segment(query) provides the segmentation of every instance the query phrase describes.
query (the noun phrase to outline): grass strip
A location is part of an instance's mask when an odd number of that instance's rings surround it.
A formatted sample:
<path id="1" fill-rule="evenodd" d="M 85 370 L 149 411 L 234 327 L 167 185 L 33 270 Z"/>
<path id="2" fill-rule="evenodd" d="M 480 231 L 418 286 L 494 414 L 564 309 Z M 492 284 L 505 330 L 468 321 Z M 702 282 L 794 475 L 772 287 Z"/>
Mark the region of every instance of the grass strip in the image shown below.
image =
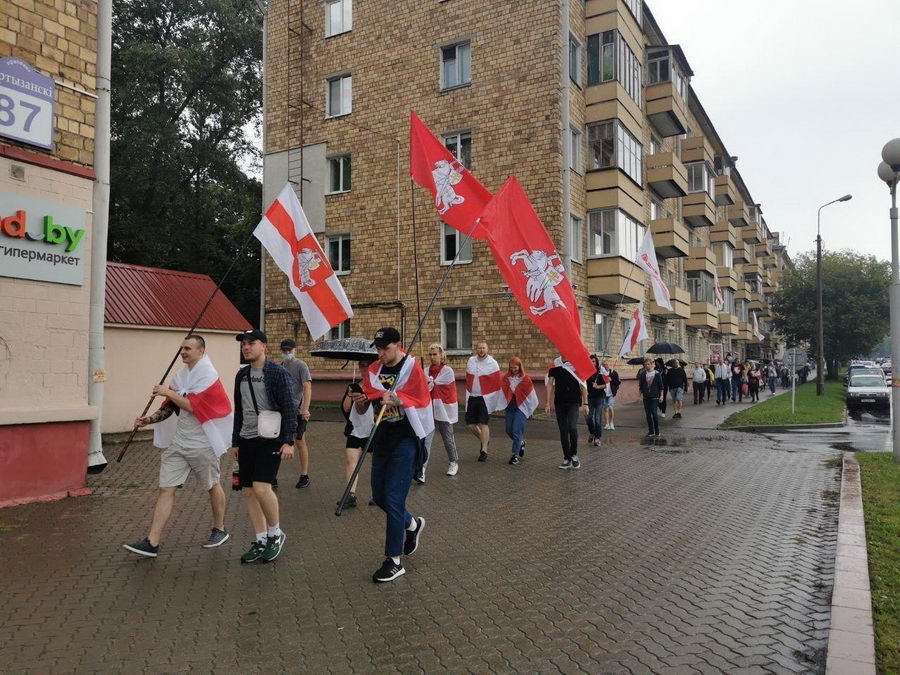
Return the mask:
<path id="1" fill-rule="evenodd" d="M 751 407 L 735 413 L 728 417 L 721 426 L 726 427 L 760 425 L 777 425 L 834 423 L 843 421 L 845 406 L 845 390 L 841 381 L 825 381 L 825 393 L 822 397 L 816 396 L 816 382 L 809 382 L 796 388 L 796 413 L 791 415 L 791 395 L 790 391 L 771 398 Z"/>

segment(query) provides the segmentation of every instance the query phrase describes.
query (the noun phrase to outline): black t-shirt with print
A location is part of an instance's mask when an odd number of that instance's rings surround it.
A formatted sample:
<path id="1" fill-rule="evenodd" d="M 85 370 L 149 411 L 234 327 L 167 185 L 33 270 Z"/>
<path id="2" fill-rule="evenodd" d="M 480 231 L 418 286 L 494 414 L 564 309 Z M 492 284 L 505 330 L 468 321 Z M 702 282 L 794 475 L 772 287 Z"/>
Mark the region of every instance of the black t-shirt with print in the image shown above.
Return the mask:
<path id="1" fill-rule="evenodd" d="M 581 387 L 579 381 L 565 368 L 561 366 L 556 366 L 549 371 L 549 375 L 554 379 L 554 405 L 558 406 L 563 405 L 581 404 L 582 400 Z"/>
<path id="2" fill-rule="evenodd" d="M 389 452 L 402 438 L 417 438 L 407 418 L 405 410 L 398 406 L 387 406 L 374 440 L 377 454 Z M 382 365 L 378 376 L 380 384 L 386 389 L 390 389 L 393 385 L 400 372 L 403 360 L 392 366 Z M 381 401 L 376 399 L 374 413 L 377 419 L 382 407 Z"/>

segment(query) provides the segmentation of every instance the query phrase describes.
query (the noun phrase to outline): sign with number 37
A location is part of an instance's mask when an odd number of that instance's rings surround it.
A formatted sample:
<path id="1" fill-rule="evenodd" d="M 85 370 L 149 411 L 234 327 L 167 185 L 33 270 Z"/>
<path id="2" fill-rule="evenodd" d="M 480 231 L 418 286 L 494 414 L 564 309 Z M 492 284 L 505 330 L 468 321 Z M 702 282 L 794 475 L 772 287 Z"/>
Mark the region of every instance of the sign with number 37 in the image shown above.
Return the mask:
<path id="1" fill-rule="evenodd" d="M 53 79 L 38 72 L 23 60 L 15 57 L 0 58 L 0 136 L 9 138 L 47 149 L 53 149 L 55 84 Z"/>

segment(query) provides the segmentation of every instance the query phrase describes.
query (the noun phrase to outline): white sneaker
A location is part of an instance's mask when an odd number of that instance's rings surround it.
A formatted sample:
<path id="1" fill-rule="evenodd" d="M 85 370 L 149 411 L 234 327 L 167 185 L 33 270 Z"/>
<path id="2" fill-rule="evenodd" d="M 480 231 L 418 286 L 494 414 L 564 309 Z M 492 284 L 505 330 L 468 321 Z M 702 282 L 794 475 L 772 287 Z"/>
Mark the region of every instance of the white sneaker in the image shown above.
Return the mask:
<path id="1" fill-rule="evenodd" d="M 610 429 L 608 430 L 615 430 L 614 424 L 610 424 L 608 428 Z"/>
<path id="2" fill-rule="evenodd" d="M 449 476 L 455 476 L 458 471 L 458 462 L 450 462 L 446 475 Z"/>
<path id="3" fill-rule="evenodd" d="M 605 424 L 603 428 L 605 429 L 603 430 L 609 430 L 610 428 L 610 424 Z"/>
<path id="4" fill-rule="evenodd" d="M 659 412 L 659 417 L 664 418 L 666 417 L 666 414 L 662 412 Z"/>

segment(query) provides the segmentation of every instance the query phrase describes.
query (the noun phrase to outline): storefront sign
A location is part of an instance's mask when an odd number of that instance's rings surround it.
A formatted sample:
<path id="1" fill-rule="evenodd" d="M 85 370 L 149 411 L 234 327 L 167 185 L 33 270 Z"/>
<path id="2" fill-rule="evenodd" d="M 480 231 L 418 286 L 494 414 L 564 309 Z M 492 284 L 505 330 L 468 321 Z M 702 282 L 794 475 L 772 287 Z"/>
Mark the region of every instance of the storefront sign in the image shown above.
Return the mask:
<path id="1" fill-rule="evenodd" d="M 0 276 L 77 285 L 84 284 L 86 248 L 86 211 L 59 203 L 0 192 Z"/>
<path id="2" fill-rule="evenodd" d="M 22 59 L 14 57 L 0 58 L 0 136 L 9 138 L 47 149 L 53 149 L 55 85 L 53 79 L 38 72 Z"/>

